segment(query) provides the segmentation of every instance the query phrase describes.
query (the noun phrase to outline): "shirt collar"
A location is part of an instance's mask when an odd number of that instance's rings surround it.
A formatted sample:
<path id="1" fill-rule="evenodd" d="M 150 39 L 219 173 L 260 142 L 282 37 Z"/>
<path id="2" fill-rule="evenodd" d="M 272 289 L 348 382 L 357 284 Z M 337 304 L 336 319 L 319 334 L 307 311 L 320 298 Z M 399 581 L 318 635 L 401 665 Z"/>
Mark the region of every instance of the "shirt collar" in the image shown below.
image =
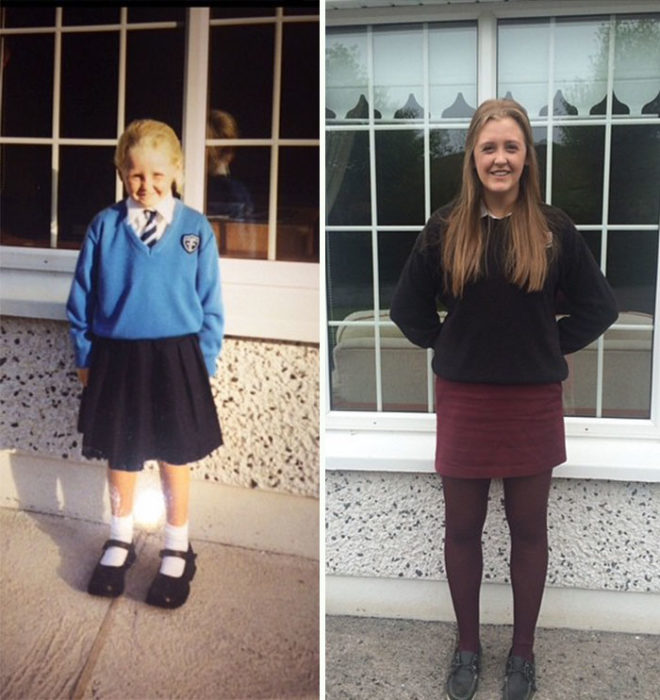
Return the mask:
<path id="1" fill-rule="evenodd" d="M 154 208 L 168 225 L 172 223 L 176 201 L 171 194 L 160 201 Z M 143 207 L 130 197 L 126 199 L 127 211 L 127 215 L 128 219 L 131 224 L 137 221 L 142 217 Z"/>
<path id="2" fill-rule="evenodd" d="M 489 212 L 485 204 L 482 199 L 480 206 L 480 214 L 481 218 L 490 217 L 496 220 L 499 220 L 511 216 L 510 212 L 503 217 L 498 217 L 493 214 Z"/>

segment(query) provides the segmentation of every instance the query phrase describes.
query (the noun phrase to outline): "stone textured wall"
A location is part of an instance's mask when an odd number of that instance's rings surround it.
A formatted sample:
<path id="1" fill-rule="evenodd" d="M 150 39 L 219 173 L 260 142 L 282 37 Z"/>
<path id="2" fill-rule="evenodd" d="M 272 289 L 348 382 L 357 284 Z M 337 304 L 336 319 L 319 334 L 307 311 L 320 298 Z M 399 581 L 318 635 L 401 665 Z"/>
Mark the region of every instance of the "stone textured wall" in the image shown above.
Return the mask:
<path id="1" fill-rule="evenodd" d="M 193 467 L 193 477 L 231 485 L 275 490 L 305 496 L 318 497 L 319 481 L 318 430 L 318 347 L 305 344 L 263 341 L 227 337 L 212 388 L 223 429 L 225 445 Z M 1 323 L 0 345 L 0 449 L 12 448 L 28 453 L 80 460 L 80 435 L 75 431 L 80 388 L 75 371 L 66 322 L 3 317 Z"/>
<path id="2" fill-rule="evenodd" d="M 326 568 L 327 574 L 417 579 L 446 579 L 443 557 L 443 520 L 444 504 L 440 478 L 434 474 L 408 474 L 353 472 L 326 472 Z M 550 586 L 638 592 L 660 592 L 660 558 L 657 545 L 660 540 L 660 484 L 556 478 L 552 484 L 549 506 L 549 538 L 551 547 L 547 582 Z M 509 583 L 508 561 L 509 539 L 503 510 L 501 481 L 491 483 L 489 510 L 484 532 L 484 581 L 497 583 Z"/>

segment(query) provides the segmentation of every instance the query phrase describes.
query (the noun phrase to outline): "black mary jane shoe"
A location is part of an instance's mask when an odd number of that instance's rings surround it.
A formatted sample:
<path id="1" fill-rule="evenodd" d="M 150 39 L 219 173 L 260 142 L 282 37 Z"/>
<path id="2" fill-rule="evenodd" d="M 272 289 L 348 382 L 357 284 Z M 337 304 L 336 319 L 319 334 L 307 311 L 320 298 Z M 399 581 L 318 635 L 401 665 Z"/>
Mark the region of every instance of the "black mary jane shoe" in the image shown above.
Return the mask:
<path id="1" fill-rule="evenodd" d="M 452 660 L 450 669 L 446 684 L 446 696 L 447 700 L 470 700 L 475 697 L 478 684 L 481 661 L 481 646 L 478 653 L 456 650 Z"/>
<path id="2" fill-rule="evenodd" d="M 171 609 L 179 607 L 185 603 L 190 591 L 190 582 L 194 577 L 196 570 L 195 560 L 197 555 L 193 551 L 190 544 L 187 552 L 166 549 L 160 550 L 160 556 L 175 556 L 185 559 L 185 567 L 183 573 L 180 577 L 173 577 L 159 572 L 154 579 L 149 589 L 146 599 L 147 603 L 154 606 Z"/>
<path id="3" fill-rule="evenodd" d="M 135 548 L 133 543 L 128 543 L 118 540 L 108 539 L 103 546 L 104 553 L 109 547 L 120 547 L 129 551 L 123 564 L 119 566 L 110 566 L 97 563 L 87 588 L 89 594 L 106 597 L 118 597 L 124 592 L 124 585 L 125 573 L 136 560 Z"/>
<path id="4" fill-rule="evenodd" d="M 536 690 L 535 675 L 535 667 L 534 662 L 518 656 L 509 655 L 506 665 L 505 677 L 503 691 L 503 700 L 531 700 Z"/>

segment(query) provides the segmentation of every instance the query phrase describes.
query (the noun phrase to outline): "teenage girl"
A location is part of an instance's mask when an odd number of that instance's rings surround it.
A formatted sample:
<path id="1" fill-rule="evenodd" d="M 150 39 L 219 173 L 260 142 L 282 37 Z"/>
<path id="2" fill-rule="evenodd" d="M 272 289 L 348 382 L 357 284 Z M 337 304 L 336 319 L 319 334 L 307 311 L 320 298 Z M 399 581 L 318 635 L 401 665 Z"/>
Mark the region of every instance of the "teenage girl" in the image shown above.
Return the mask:
<path id="1" fill-rule="evenodd" d="M 133 540 L 133 503 L 137 475 L 146 460 L 157 459 L 166 503 L 165 539 L 161 566 L 148 592 L 147 603 L 171 609 L 185 603 L 196 568 L 195 555 L 188 539 L 189 463 L 201 459 L 223 443 L 209 381 L 222 345 L 224 323 L 218 252 L 214 234 L 206 218 L 174 197 L 182 181 L 183 156 L 179 140 L 170 126 L 150 119 L 132 122 L 119 139 L 114 162 L 128 197 L 96 214 L 87 231 L 79 256 L 67 306 L 78 374 L 84 387 L 77 426 L 83 434 L 82 455 L 107 460 L 111 515 L 110 536 L 87 588 L 90 594 L 114 597 L 123 593 L 125 571 L 136 561 Z"/>
<path id="2" fill-rule="evenodd" d="M 511 536 L 510 568 L 514 600 L 513 641 L 506 664 L 503 694 L 504 700 L 528 700 L 535 691 L 534 634 L 546 576 L 548 553 L 546 516 L 552 469 L 566 460 L 561 383 L 569 374 L 564 356 L 582 348 L 602 334 L 618 317 L 613 293 L 580 234 L 564 212 L 542 203 L 532 132 L 525 108 L 511 100 L 488 100 L 474 114 L 467 134 L 461 189 L 455 201 L 432 214 L 405 265 L 392 301 L 391 318 L 414 344 L 435 349 L 432 365 L 436 378 L 437 440 L 435 466 L 442 478 L 445 503 L 445 565 L 458 627 L 458 640 L 445 687 L 449 700 L 470 700 L 476 692 L 481 659 L 479 632 L 479 596 L 482 573 L 481 539 L 491 478 L 503 478 L 506 516 Z M 447 309 L 445 321 L 438 319 L 438 301 Z M 563 317 L 557 320 L 557 299 L 561 297 Z"/>

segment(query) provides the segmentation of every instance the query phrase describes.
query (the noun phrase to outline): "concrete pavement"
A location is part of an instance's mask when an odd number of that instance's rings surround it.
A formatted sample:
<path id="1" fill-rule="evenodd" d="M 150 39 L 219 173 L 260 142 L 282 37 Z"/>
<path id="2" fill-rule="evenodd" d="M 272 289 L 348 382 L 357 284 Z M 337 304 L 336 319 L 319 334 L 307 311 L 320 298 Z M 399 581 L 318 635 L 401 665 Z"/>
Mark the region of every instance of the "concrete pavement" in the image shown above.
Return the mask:
<path id="1" fill-rule="evenodd" d="M 449 623 L 337 616 L 326 618 L 326 700 L 350 699 L 355 700 L 445 700 L 444 682 L 455 642 L 455 626 Z M 535 652 L 537 659 L 537 692 L 533 700 L 658 700 L 660 696 L 660 637 L 656 636 L 540 628 L 537 632 Z M 482 630 L 483 661 L 477 700 L 501 700 L 502 674 L 510 643 L 511 627 L 504 625 L 483 625 Z"/>
<path id="2" fill-rule="evenodd" d="M 91 597 L 84 590 L 107 535 L 107 525 L 17 510 L 0 509 L 0 699 L 5 700 L 58 700 L 63 697 L 84 700 L 150 700 L 154 698 L 183 698 L 193 700 L 255 698 L 318 698 L 319 677 L 318 604 L 318 561 L 302 557 L 267 552 L 192 539 L 199 566 L 188 602 L 179 610 L 167 611 L 149 607 L 143 601 L 150 582 L 159 565 L 160 534 L 139 533 L 136 544 L 138 560 L 128 573 L 126 594 L 115 600 Z"/>

